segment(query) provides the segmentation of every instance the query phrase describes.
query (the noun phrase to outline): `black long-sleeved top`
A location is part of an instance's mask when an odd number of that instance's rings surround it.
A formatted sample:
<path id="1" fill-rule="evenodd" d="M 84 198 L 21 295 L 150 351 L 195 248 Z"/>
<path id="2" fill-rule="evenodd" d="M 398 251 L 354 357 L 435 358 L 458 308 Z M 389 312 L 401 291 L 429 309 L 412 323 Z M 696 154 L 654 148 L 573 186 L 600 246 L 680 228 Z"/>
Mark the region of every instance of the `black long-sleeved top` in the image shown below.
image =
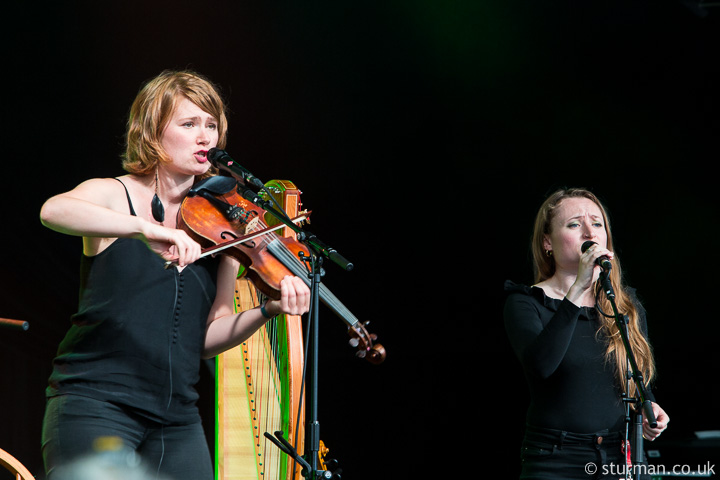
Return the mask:
<path id="1" fill-rule="evenodd" d="M 621 396 L 622 391 L 615 378 L 615 367 L 605 356 L 606 344 L 597 311 L 589 307 L 579 307 L 566 299 L 561 300 L 548 297 L 541 288 L 519 285 L 507 280 L 505 287 L 507 296 L 504 311 L 505 328 L 514 351 L 522 365 L 529 388 L 531 401 L 527 412 L 526 421 L 530 425 L 579 433 L 591 433 L 606 429 L 613 431 L 624 431 L 625 409 Z M 639 303 L 635 302 L 639 309 L 639 318 L 641 330 L 646 333 L 645 311 Z"/>

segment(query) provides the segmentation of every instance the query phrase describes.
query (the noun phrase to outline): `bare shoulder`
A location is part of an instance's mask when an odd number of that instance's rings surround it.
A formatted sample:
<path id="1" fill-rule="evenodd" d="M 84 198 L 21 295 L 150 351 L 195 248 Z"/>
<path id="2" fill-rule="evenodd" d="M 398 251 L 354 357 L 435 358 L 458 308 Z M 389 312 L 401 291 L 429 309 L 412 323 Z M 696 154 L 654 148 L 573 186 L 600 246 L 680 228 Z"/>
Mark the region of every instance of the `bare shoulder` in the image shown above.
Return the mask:
<path id="1" fill-rule="evenodd" d="M 105 195 L 112 195 L 124 192 L 123 184 L 115 178 L 93 178 L 84 181 L 63 195 L 78 197 L 101 197 Z"/>
<path id="2" fill-rule="evenodd" d="M 124 185 L 121 181 L 127 182 L 129 181 L 123 177 L 118 178 L 97 178 L 89 179 L 81 183 L 73 189 L 61 195 L 69 197 L 81 199 L 117 211 L 127 211 L 128 204 L 126 191 Z"/>

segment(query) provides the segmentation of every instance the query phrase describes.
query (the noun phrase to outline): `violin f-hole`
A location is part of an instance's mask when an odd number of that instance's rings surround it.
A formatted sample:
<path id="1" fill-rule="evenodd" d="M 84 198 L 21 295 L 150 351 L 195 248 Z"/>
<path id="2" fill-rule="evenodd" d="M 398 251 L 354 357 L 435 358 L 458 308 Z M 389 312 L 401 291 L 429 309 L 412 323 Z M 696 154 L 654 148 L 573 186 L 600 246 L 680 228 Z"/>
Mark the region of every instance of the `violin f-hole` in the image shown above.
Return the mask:
<path id="1" fill-rule="evenodd" d="M 223 231 L 220 235 L 221 239 L 228 241 L 229 240 L 237 239 L 239 238 L 234 232 L 228 231 Z M 254 249 L 256 246 L 254 240 L 247 240 L 249 241 L 239 243 L 239 245 L 245 246 L 247 248 Z"/>

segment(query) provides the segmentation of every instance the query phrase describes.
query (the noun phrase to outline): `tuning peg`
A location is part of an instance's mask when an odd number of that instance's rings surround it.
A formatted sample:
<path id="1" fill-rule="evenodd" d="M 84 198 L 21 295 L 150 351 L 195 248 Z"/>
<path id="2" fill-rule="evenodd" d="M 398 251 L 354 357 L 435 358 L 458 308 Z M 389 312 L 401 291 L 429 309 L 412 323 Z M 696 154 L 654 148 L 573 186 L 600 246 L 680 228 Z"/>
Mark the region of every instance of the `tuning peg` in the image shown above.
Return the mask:
<path id="1" fill-rule="evenodd" d="M 377 365 L 381 363 L 385 360 L 386 356 L 386 352 L 384 348 L 381 344 L 374 344 L 370 350 L 369 349 L 369 354 L 367 358 L 370 363 Z"/>

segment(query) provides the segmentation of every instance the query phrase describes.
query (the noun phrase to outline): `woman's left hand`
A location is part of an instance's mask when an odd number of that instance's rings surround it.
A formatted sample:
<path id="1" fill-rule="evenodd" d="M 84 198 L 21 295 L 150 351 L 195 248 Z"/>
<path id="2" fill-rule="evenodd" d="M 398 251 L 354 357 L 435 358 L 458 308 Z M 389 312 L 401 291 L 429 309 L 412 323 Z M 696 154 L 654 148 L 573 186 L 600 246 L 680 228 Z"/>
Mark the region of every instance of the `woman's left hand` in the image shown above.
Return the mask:
<path id="1" fill-rule="evenodd" d="M 652 402 L 651 406 L 657 422 L 657 427 L 653 428 L 649 425 L 647 417 L 643 419 L 643 437 L 648 440 L 652 441 L 658 438 L 662 432 L 666 429 L 670 419 L 664 410 L 656 403 Z"/>
<path id="2" fill-rule="evenodd" d="M 281 296 L 280 300 L 268 301 L 265 307 L 268 313 L 273 315 L 277 315 L 282 313 L 292 315 L 301 315 L 309 311 L 310 303 L 310 289 L 300 278 L 291 276 L 285 276 L 281 282 L 280 286 Z"/>

